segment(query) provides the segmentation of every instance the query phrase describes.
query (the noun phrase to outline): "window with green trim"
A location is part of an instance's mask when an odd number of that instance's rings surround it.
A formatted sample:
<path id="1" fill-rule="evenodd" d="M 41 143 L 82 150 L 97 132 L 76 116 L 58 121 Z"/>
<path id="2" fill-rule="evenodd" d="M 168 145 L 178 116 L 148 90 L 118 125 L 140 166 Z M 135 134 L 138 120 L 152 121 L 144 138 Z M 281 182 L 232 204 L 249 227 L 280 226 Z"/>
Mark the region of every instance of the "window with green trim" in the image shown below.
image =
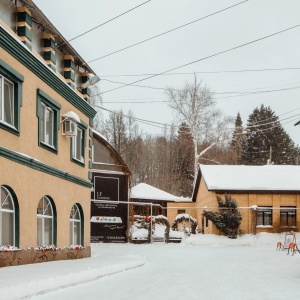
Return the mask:
<path id="1" fill-rule="evenodd" d="M 40 200 L 38 204 L 37 211 L 37 245 L 39 246 L 50 245 L 54 244 L 54 214 L 52 205 L 48 197 L 44 196 Z"/>
<path id="2" fill-rule="evenodd" d="M 20 128 L 19 129 L 20 121 L 20 109 L 22 101 L 22 88 L 23 76 L 17 72 L 4 62 L 0 58 L 0 127 L 9 131 L 16 134 L 19 134 Z"/>
<path id="3" fill-rule="evenodd" d="M 71 210 L 70 215 L 70 245 L 82 245 L 81 239 L 82 233 L 82 225 L 81 216 L 79 208 L 77 204 L 74 204 Z"/>
<path id="4" fill-rule="evenodd" d="M 60 115 L 60 104 L 51 98 L 42 91 L 38 89 L 37 96 L 37 115 L 39 120 L 38 131 L 39 146 L 51 151 L 57 153 L 58 147 L 58 135 Z"/>
<path id="5" fill-rule="evenodd" d="M 8 189 L 3 186 L 0 186 L 0 246 L 3 245 L 16 245 L 16 220 L 15 222 L 16 215 L 15 217 L 16 213 L 15 201 L 12 195 Z"/>
<path id="6" fill-rule="evenodd" d="M 85 159 L 85 148 L 86 142 L 85 144 L 86 136 L 86 127 L 81 123 L 77 123 L 76 135 L 71 137 L 71 157 L 74 162 L 84 165 Z"/>

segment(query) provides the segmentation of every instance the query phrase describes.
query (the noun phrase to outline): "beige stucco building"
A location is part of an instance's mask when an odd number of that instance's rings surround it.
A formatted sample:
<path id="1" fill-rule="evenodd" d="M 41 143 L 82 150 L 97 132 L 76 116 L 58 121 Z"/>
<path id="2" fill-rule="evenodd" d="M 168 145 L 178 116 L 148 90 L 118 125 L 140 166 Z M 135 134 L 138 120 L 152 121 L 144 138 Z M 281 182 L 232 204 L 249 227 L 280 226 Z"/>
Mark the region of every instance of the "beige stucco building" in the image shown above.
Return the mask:
<path id="1" fill-rule="evenodd" d="M 59 247 L 79 244 L 83 246 L 90 246 L 90 198 L 92 185 L 91 180 L 92 137 L 91 126 L 96 112 L 89 104 L 89 88 L 83 86 L 95 74 L 32 1 L 18 1 L 0 0 L 0 7 L 0 176 L 0 246 L 9 244 L 21 248 L 33 247 L 53 244 Z"/>
<path id="2" fill-rule="evenodd" d="M 300 219 L 298 215 L 300 207 L 300 166 L 275 165 L 257 166 L 225 165 L 200 165 L 196 183 L 192 198 L 193 204 L 189 205 L 182 203 L 172 203 L 172 206 L 178 207 L 178 211 L 182 210 L 191 211 L 191 216 L 195 217 L 199 228 L 202 233 L 221 234 L 212 222 L 202 217 L 203 210 L 218 211 L 217 195 L 223 198 L 227 194 L 236 200 L 239 209 L 243 217 L 240 228 L 244 233 L 251 233 L 268 232 L 273 233 L 293 231 L 297 231 L 300 227 Z M 168 215 L 171 220 L 172 209 Z M 176 208 L 172 210 L 176 213 Z"/>

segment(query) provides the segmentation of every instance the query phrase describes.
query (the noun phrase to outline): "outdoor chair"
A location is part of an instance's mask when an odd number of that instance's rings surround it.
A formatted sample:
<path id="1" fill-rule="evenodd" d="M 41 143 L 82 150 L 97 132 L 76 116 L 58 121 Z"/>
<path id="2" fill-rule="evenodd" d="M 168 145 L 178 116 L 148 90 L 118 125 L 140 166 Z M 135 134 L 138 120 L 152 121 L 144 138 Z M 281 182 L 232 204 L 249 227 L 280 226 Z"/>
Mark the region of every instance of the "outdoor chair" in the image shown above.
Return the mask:
<path id="1" fill-rule="evenodd" d="M 288 255 L 291 250 L 293 256 L 295 254 L 295 252 L 299 252 L 300 254 L 300 251 L 296 243 L 291 243 L 289 244 L 288 253 L 287 253 Z"/>
<path id="2" fill-rule="evenodd" d="M 295 244 L 296 246 L 296 237 L 294 233 L 290 232 L 291 233 L 286 233 L 285 238 L 283 243 L 279 242 L 278 241 L 276 250 L 289 250 L 289 247 L 291 243 Z"/>

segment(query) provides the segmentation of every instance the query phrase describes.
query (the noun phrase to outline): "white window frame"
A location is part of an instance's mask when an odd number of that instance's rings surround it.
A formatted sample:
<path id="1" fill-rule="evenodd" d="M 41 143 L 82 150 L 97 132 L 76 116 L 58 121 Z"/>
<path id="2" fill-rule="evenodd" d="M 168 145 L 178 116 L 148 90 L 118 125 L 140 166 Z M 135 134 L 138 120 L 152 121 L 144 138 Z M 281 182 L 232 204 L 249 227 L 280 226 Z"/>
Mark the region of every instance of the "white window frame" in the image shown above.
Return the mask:
<path id="1" fill-rule="evenodd" d="M 8 213 L 12 213 L 13 215 L 13 229 L 12 227 L 13 233 L 13 247 L 15 244 L 15 207 L 12 195 L 11 194 L 5 187 L 1 186 L 0 187 L 0 245 L 3 245 L 2 238 L 2 214 L 3 212 Z M 13 210 L 4 209 L 2 208 L 3 204 L 1 204 L 2 202 L 5 203 L 8 199 L 11 201 L 13 208 Z M 1 201 L 4 199 L 1 199 L 1 189 L 4 189 L 7 193 L 7 195 L 4 201 Z M 7 228 L 6 229 L 7 231 Z"/>
<path id="2" fill-rule="evenodd" d="M 81 230 L 82 220 L 79 208 L 78 209 L 78 205 L 74 204 L 71 210 L 70 215 L 70 236 L 71 240 L 70 241 L 70 245 L 81 245 L 82 243 L 82 234 Z M 75 235 L 74 228 L 74 224 L 77 223 L 79 224 L 80 231 L 79 229 L 79 243 L 74 244 Z M 76 218 L 76 214 L 78 214 L 79 215 L 79 219 Z"/>
<path id="3" fill-rule="evenodd" d="M 84 133 L 82 129 L 77 127 L 77 135 L 72 137 L 72 158 L 80 162 L 84 163 L 84 159 L 83 150 L 84 152 L 83 145 L 83 141 Z M 78 150 L 79 148 L 79 152 L 78 154 Z"/>
<path id="4" fill-rule="evenodd" d="M 0 122 L 1 122 L 13 128 L 15 128 L 14 123 L 15 123 L 14 104 L 14 83 L 2 75 L 0 75 Z M 5 111 L 4 107 L 5 101 L 4 102 L 5 98 L 4 92 L 5 90 L 4 86 L 7 85 L 9 86 L 9 94 L 10 92 L 9 102 L 11 116 L 11 123 L 8 122 L 4 120 L 5 116 Z"/>
<path id="5" fill-rule="evenodd" d="M 42 112 L 41 125 L 41 142 L 49 146 L 54 148 L 54 121 L 55 123 L 54 116 L 54 111 L 49 107 L 42 102 L 41 105 Z M 47 125 L 49 128 L 49 126 L 48 122 L 51 123 L 51 140 L 47 141 Z M 47 121 L 47 114 L 48 112 L 51 119 L 51 121 Z"/>
<path id="6" fill-rule="evenodd" d="M 54 240 L 54 219 L 53 208 L 51 202 L 48 198 L 49 197 L 43 196 L 40 201 L 43 201 L 43 204 L 42 213 L 37 212 L 37 234 L 38 232 L 38 219 L 42 219 L 42 242 L 43 243 L 39 244 L 38 239 L 38 233 L 37 236 L 37 245 L 40 246 L 44 246 L 45 244 L 45 219 L 52 219 L 51 225 L 52 227 L 51 233 L 52 232 L 51 240 L 51 244 L 53 244 Z M 45 215 L 45 212 L 48 210 L 46 209 L 50 206 L 51 211 L 51 215 Z M 46 208 L 45 206 L 45 202 L 47 202 Z"/>

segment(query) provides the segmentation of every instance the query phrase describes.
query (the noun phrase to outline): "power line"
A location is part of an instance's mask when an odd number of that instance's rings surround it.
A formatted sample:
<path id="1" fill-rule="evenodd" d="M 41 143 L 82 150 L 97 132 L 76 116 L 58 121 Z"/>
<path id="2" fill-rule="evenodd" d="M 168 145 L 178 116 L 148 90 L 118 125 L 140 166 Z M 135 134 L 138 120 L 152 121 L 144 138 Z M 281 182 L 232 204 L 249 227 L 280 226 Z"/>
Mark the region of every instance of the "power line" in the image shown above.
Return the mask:
<path id="1" fill-rule="evenodd" d="M 288 67 L 284 68 L 281 68 L 259 69 L 229 70 L 219 71 L 215 71 L 187 72 L 179 72 L 173 73 L 163 74 L 160 76 L 180 75 L 204 74 L 211 74 L 232 73 L 236 73 L 257 72 L 262 72 L 277 71 L 296 70 L 300 70 L 300 67 Z M 109 75 L 98 75 L 102 78 L 117 77 L 131 77 L 146 76 L 157 75 L 153 73 L 145 73 L 143 74 L 129 74 Z"/>
<path id="2" fill-rule="evenodd" d="M 138 122 L 144 123 L 148 125 L 164 128 L 167 127 L 174 127 L 174 125 L 170 124 L 162 123 L 134 117 L 135 116 L 130 116 L 123 114 L 123 113 L 110 110 L 103 107 L 102 106 L 94 105 L 96 107 L 106 111 L 114 114 L 121 115 L 121 114 L 125 117 L 130 118 L 137 121 Z M 287 122 L 287 123 L 292 122 L 297 119 L 298 119 L 300 114 L 297 114 L 280 120 L 279 119 L 268 123 L 266 123 L 255 125 L 247 126 L 247 128 L 251 128 L 262 127 L 262 126 L 274 124 L 274 126 L 272 127 L 267 128 L 252 132 L 250 133 L 256 133 L 254 132 L 269 130 L 273 128 L 274 127 L 281 126 L 280 122 L 294 118 L 293 120 Z M 226 128 L 227 131 L 233 130 L 237 127 Z M 246 133 L 240 133 L 244 135 Z M 239 135 L 238 132 L 237 135 Z"/>
<path id="3" fill-rule="evenodd" d="M 249 1 L 250 0 L 246 0 L 241 2 L 225 8 L 223 9 L 198 19 L 185 24 L 172 29 L 157 35 L 144 40 L 131 45 L 118 50 L 105 55 L 98 58 L 92 60 L 87 63 L 90 63 L 94 62 L 96 61 L 114 54 L 125 50 L 138 45 L 146 42 L 161 36 L 179 29 L 197 22 L 215 15 L 230 9 L 234 7 L 242 4 Z"/>
<path id="4" fill-rule="evenodd" d="M 218 56 L 225 53 L 244 47 L 257 42 L 271 37 L 282 33 L 296 28 L 300 26 L 300 24 L 296 25 L 288 28 L 269 35 L 263 37 L 234 47 L 221 51 L 216 53 L 197 60 L 191 62 L 171 69 L 165 71 L 145 78 L 132 82 L 116 88 L 105 91 L 98 94 L 103 94 L 109 92 L 128 86 L 136 83 L 144 81 L 163 74 L 182 68 L 195 63 L 198 62 L 206 60 L 213 57 Z"/>
<path id="5" fill-rule="evenodd" d="M 146 1 L 137 6 L 133 7 L 132 9 L 128 10 L 117 16 L 97 26 L 81 34 L 76 36 L 73 38 L 67 41 L 70 42 L 90 32 L 110 22 L 122 16 L 139 7 L 151 1 L 152 0 L 147 0 L 149 1 Z M 59 45 L 60 46 L 63 44 Z"/>
<path id="6" fill-rule="evenodd" d="M 240 91 L 234 92 L 236 91 L 222 92 L 216 92 L 212 91 L 211 94 L 215 94 L 219 95 L 224 94 L 239 94 L 226 97 L 218 98 L 214 98 L 216 99 L 220 99 L 236 97 L 243 96 L 254 95 L 264 93 L 277 92 L 289 90 L 299 89 L 300 87 L 300 86 L 296 86 L 292 87 L 280 89 L 277 89 L 261 91 Z M 134 86 L 144 88 L 154 89 L 167 91 L 169 90 L 168 88 L 158 87 L 147 86 L 141 85 L 137 85 L 133 84 L 130 86 Z M 105 79 L 102 80 L 117 84 L 126 84 L 126 83 Z M 182 90 L 176 89 L 170 88 L 175 91 L 182 92 Z M 161 101 L 164 102 L 170 102 L 168 101 Z M 159 101 L 154 101 L 157 102 Z"/>

